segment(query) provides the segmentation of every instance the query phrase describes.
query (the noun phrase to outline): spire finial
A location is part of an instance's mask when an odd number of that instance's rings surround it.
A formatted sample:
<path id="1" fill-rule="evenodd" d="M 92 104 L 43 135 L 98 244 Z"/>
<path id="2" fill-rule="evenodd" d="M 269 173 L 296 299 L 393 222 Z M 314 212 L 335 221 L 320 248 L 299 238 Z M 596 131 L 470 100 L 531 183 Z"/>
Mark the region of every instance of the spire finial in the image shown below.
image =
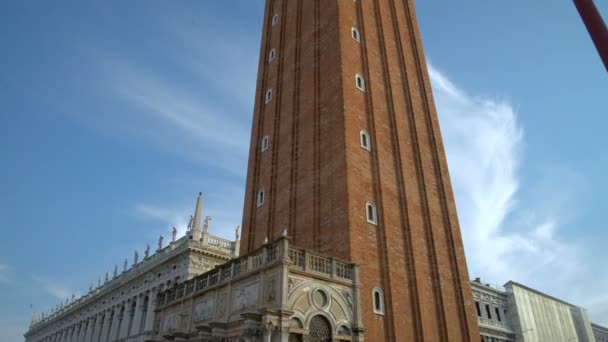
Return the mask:
<path id="1" fill-rule="evenodd" d="M 192 240 L 197 241 L 201 240 L 201 232 L 200 225 L 201 227 L 202 209 L 202 203 L 203 201 L 202 196 L 202 192 L 199 193 L 196 204 L 195 209 L 194 215 L 191 220 L 191 228 L 190 235 Z"/>

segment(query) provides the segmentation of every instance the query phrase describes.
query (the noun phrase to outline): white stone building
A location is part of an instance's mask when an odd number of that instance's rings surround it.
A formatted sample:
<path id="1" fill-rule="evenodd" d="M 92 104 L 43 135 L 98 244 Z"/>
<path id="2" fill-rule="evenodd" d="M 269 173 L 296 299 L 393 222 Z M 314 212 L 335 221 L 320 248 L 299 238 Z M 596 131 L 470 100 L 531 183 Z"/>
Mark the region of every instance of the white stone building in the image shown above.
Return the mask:
<path id="1" fill-rule="evenodd" d="M 174 228 L 171 242 L 165 247 L 161 236 L 155 253 L 150 253 L 149 245 L 140 261 L 136 251 L 132 265 L 129 269 L 126 260 L 121 273 L 116 265 L 113 275 L 107 273 L 104 282 L 100 278 L 96 289 L 92 284 L 89 293 L 58 307 L 51 312 L 34 318 L 29 331 L 25 334 L 26 342 L 44 341 L 59 342 L 92 342 L 123 341 L 138 342 L 146 340 L 146 336 L 151 336 L 156 307 L 156 295 L 165 289 L 188 280 L 238 256 L 239 244 L 237 231 L 237 241 L 230 241 L 208 234 L 209 217 L 205 219 L 201 233 L 202 199 L 200 193 L 194 215 L 191 219 L 186 235 L 178 239 Z"/>

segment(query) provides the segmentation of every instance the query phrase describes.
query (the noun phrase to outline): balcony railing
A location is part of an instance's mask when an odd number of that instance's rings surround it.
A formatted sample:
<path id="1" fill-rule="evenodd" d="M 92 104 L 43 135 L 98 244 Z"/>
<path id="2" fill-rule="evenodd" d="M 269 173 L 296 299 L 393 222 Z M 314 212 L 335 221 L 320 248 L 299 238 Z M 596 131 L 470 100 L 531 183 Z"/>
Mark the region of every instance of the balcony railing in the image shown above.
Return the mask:
<path id="1" fill-rule="evenodd" d="M 162 293 L 158 297 L 158 305 L 165 305 L 195 293 L 201 292 L 246 274 L 270 265 L 281 262 L 290 263 L 292 268 L 344 281 L 354 281 L 354 264 L 302 249 L 289 247 L 288 238 L 283 237 L 273 243 L 267 244 L 252 253 L 226 263 Z"/>

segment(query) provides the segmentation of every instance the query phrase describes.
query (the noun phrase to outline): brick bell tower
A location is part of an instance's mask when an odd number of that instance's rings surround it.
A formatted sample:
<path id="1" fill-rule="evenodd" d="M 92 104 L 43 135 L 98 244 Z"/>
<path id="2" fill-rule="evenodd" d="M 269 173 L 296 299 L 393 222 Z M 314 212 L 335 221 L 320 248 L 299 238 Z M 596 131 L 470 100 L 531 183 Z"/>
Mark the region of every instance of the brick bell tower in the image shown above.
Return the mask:
<path id="1" fill-rule="evenodd" d="M 463 247 L 443 144 L 412 0 L 267 0 L 266 4 L 246 187 L 241 254 L 247 253 L 287 231 L 293 244 L 360 264 L 361 302 L 366 341 L 478 341 L 479 337 Z M 375 309 L 373 298 L 377 291 L 384 295 L 383 307 Z"/>

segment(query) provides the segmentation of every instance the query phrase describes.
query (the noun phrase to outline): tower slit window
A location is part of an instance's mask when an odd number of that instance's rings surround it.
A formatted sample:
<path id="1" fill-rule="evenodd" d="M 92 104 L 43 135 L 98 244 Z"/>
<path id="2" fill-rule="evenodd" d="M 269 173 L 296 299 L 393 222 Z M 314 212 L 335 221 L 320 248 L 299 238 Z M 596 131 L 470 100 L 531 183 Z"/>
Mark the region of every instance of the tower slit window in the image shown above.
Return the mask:
<path id="1" fill-rule="evenodd" d="M 363 75 L 357 74 L 356 73 L 355 79 L 356 83 L 355 84 L 357 89 L 362 90 L 360 91 L 365 91 L 365 81 L 362 76 Z"/>
<path id="2" fill-rule="evenodd" d="M 371 151 L 371 142 L 370 137 L 368 132 L 364 130 L 361 130 L 360 133 L 360 139 L 361 147 L 369 151 Z"/>
<path id="3" fill-rule="evenodd" d="M 264 190 L 260 190 L 258 193 L 257 198 L 257 207 L 261 207 L 264 203 L 265 199 L 265 194 Z"/>
<path id="4" fill-rule="evenodd" d="M 261 152 L 264 152 L 268 150 L 269 144 L 269 137 L 267 135 L 262 138 L 261 147 Z"/>
<path id="5" fill-rule="evenodd" d="M 266 93 L 265 100 L 266 105 L 268 103 L 272 100 L 272 89 L 268 89 Z"/>
<path id="6" fill-rule="evenodd" d="M 376 206 L 371 202 L 367 202 L 366 205 L 366 214 L 368 223 L 375 224 L 373 225 L 377 224 L 377 213 Z"/>
<path id="7" fill-rule="evenodd" d="M 278 21 L 278 14 L 274 14 L 272 18 L 272 26 L 275 26 Z"/>
<path id="8" fill-rule="evenodd" d="M 276 51 L 273 47 L 273 50 L 272 48 L 269 54 L 268 61 L 270 63 L 272 63 L 276 56 Z"/>
<path id="9" fill-rule="evenodd" d="M 377 287 L 372 290 L 373 304 L 373 310 L 375 314 L 384 315 L 384 302 L 383 293 L 381 289 Z"/>
<path id="10" fill-rule="evenodd" d="M 358 30 L 354 27 L 352 27 L 351 30 L 352 37 L 355 41 L 360 42 L 361 40 L 360 34 Z"/>

